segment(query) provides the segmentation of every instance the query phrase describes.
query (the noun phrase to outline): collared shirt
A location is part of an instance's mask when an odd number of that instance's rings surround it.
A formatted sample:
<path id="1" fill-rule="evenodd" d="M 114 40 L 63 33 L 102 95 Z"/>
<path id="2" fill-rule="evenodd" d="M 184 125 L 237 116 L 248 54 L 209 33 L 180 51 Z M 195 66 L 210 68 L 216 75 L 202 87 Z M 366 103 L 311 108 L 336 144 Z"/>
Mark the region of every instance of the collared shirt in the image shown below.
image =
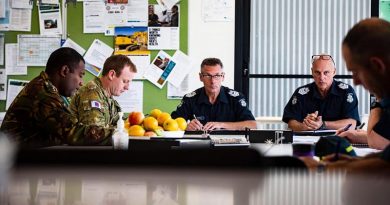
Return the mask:
<path id="1" fill-rule="evenodd" d="M 382 111 L 378 122 L 374 125 L 373 130 L 380 135 L 385 138 L 389 140 L 390 140 L 390 127 L 389 129 L 390 121 L 390 98 L 385 98 L 380 101 Z"/>
<path id="2" fill-rule="evenodd" d="M 254 116 L 248 108 L 246 101 L 243 95 L 236 91 L 223 86 L 221 86 L 220 94 L 218 96 L 215 103 L 211 104 L 207 95 L 206 95 L 204 87 L 198 89 L 184 96 L 181 102 L 177 107 L 176 111 L 171 114 L 173 118 L 182 117 L 188 120 L 194 119 L 194 115 L 202 124 L 206 124 L 208 122 L 234 122 L 250 120 L 255 120 Z"/>
<path id="3" fill-rule="evenodd" d="M 8 134 L 22 147 L 39 147 L 57 145 L 66 143 L 66 138 L 77 121 L 73 119 L 64 99 L 60 95 L 56 87 L 51 82 L 45 72 L 41 72 L 40 75 L 35 78 L 24 87 L 16 97 L 7 111 L 0 129 Z"/>
<path id="4" fill-rule="evenodd" d="M 316 86 L 315 82 L 306 85 L 298 88 L 294 93 L 285 107 L 282 120 L 287 123 L 292 119 L 302 122 L 307 115 L 316 111 L 318 111 L 318 116 L 322 116 L 323 121 L 333 121 L 351 118 L 356 120 L 358 125 L 360 124 L 360 120 L 358 110 L 358 101 L 354 89 L 349 85 L 339 81 L 334 80 L 328 94 L 325 98 L 322 98 Z"/>
<path id="5" fill-rule="evenodd" d="M 96 78 L 92 81 L 88 82 L 85 86 L 81 87 L 72 99 L 70 107 L 73 115 L 77 118 L 80 124 L 84 125 L 84 127 L 79 127 L 79 129 L 75 131 L 70 141 L 72 144 L 107 145 L 111 144 L 111 136 L 116 126 L 119 117 L 118 113 L 121 109 L 117 101 L 111 97 L 108 97 L 99 78 Z"/>

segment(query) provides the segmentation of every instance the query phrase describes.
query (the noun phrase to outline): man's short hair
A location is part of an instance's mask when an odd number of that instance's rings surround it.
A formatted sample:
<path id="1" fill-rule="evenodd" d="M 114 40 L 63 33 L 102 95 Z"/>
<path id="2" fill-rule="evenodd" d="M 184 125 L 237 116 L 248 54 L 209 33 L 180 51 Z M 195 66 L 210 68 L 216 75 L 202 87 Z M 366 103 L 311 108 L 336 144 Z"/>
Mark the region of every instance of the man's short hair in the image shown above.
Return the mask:
<path id="1" fill-rule="evenodd" d="M 222 69 L 223 67 L 223 65 L 220 59 L 216 58 L 207 58 L 203 60 L 201 64 L 201 68 L 203 68 L 205 66 L 211 66 L 220 65 Z"/>
<path id="2" fill-rule="evenodd" d="M 75 68 L 79 65 L 80 61 L 85 62 L 83 58 L 78 52 L 71 48 L 66 47 L 62 47 L 52 52 L 47 62 L 45 71 L 49 76 L 53 75 L 65 65 L 69 67 L 71 73 L 72 72 L 73 73 Z"/>
<path id="3" fill-rule="evenodd" d="M 106 76 L 109 72 L 110 70 L 114 70 L 116 72 L 116 76 L 119 77 L 122 71 L 125 66 L 129 66 L 131 72 L 136 73 L 137 71 L 136 67 L 133 63 L 127 56 L 123 55 L 113 55 L 106 59 L 106 60 L 103 67 L 102 76 Z"/>
<path id="4" fill-rule="evenodd" d="M 361 21 L 357 24 L 348 32 L 343 41 L 343 45 L 347 46 L 351 52 L 351 56 L 354 61 L 362 65 L 368 65 L 370 56 L 375 56 L 380 58 L 388 65 L 390 65 L 390 23 L 382 19 L 376 18 L 369 18 Z"/>

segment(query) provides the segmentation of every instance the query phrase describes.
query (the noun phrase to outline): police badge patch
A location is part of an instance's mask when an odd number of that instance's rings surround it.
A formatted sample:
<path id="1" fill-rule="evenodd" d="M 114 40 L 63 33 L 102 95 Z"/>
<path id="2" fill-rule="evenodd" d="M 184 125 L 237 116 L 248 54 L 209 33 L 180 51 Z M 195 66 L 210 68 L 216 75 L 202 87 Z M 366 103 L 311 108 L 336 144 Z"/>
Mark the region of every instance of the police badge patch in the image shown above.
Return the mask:
<path id="1" fill-rule="evenodd" d="M 190 97 L 188 98 L 195 96 L 196 94 L 196 93 L 194 90 L 193 92 L 186 94 L 185 97 Z"/>
<path id="2" fill-rule="evenodd" d="M 299 89 L 298 93 L 302 95 L 308 94 L 307 93 L 311 90 L 307 87 L 306 87 Z"/>
<path id="3" fill-rule="evenodd" d="M 295 96 L 293 96 L 292 103 L 292 105 L 295 105 L 297 102 L 297 97 Z"/>
<path id="4" fill-rule="evenodd" d="M 348 89 L 349 86 L 348 85 L 344 83 L 340 83 L 338 86 L 339 88 L 344 89 Z"/>
<path id="5" fill-rule="evenodd" d="M 353 94 L 352 93 L 348 93 L 347 100 L 347 102 L 352 103 L 354 99 L 353 98 Z"/>
<path id="6" fill-rule="evenodd" d="M 242 107 L 246 107 L 247 103 L 246 103 L 245 99 L 241 99 L 239 102 L 240 102 Z"/>
<path id="7" fill-rule="evenodd" d="M 230 96 L 235 97 L 239 96 L 239 93 L 238 92 L 234 90 L 230 90 L 228 93 Z"/>

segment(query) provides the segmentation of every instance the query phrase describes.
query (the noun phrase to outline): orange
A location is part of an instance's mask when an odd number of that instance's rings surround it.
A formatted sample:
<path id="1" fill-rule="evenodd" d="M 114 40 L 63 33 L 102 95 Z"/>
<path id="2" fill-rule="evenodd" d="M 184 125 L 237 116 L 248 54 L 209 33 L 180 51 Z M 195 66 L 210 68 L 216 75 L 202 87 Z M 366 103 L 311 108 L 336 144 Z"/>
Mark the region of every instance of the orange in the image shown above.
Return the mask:
<path id="1" fill-rule="evenodd" d="M 178 124 L 179 129 L 183 131 L 185 131 L 187 126 L 187 123 L 185 119 L 181 117 L 177 118 L 175 120 Z"/>
<path id="2" fill-rule="evenodd" d="M 146 117 L 143 122 L 143 123 L 145 130 L 150 131 L 152 131 L 158 127 L 158 120 L 157 122 L 156 118 L 149 116 L 150 117 Z"/>
<path id="3" fill-rule="evenodd" d="M 128 135 L 131 136 L 144 136 L 145 131 L 143 127 L 139 125 L 132 125 L 128 130 Z"/>
<path id="4" fill-rule="evenodd" d="M 163 125 L 164 130 L 169 131 L 177 131 L 179 128 L 178 123 L 173 119 L 169 119 L 165 121 Z"/>
<path id="5" fill-rule="evenodd" d="M 144 136 L 155 137 L 158 135 L 154 132 L 152 131 L 146 131 L 144 134 Z"/>
<path id="6" fill-rule="evenodd" d="M 171 117 L 169 113 L 163 112 L 158 116 L 157 121 L 158 119 L 158 123 L 160 126 L 163 125 L 166 120 L 171 119 Z"/>
<path id="7" fill-rule="evenodd" d="M 161 110 L 157 109 L 153 109 L 152 111 L 151 109 L 150 115 L 155 118 L 158 119 L 158 116 L 163 112 Z"/>
<path id="8" fill-rule="evenodd" d="M 127 119 L 124 123 L 124 127 L 127 131 L 130 127 L 130 124 L 128 120 Z"/>

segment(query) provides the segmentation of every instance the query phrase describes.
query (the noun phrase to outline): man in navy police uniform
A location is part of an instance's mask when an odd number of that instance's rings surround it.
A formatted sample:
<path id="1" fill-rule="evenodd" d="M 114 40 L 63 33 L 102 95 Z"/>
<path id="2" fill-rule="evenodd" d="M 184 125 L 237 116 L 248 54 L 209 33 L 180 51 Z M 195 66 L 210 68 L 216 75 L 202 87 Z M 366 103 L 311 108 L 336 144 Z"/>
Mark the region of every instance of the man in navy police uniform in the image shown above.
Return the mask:
<path id="1" fill-rule="evenodd" d="M 336 72 L 334 61 L 330 55 L 322 54 L 320 55 L 312 55 L 312 75 L 314 79 L 314 82 L 298 88 L 294 93 L 285 107 L 282 121 L 288 123 L 289 128 L 295 131 L 303 131 L 323 129 L 338 129 L 352 123 L 351 129 L 361 122 L 360 121 L 358 110 L 358 101 L 354 89 L 349 85 L 333 79 Z"/>
<path id="2" fill-rule="evenodd" d="M 245 98 L 241 93 L 223 86 L 221 84 L 224 79 L 223 64 L 218 58 L 205 58 L 201 64 L 201 72 L 199 73 L 200 81 L 203 81 L 204 86 L 184 96 L 181 102 L 177 107 L 176 111 L 171 112 L 172 118 L 182 117 L 187 120 L 191 120 L 186 129 L 190 131 L 197 130 L 209 130 L 220 129 L 239 130 L 247 128 L 256 128 L 256 122 L 254 116 L 248 108 Z"/>

